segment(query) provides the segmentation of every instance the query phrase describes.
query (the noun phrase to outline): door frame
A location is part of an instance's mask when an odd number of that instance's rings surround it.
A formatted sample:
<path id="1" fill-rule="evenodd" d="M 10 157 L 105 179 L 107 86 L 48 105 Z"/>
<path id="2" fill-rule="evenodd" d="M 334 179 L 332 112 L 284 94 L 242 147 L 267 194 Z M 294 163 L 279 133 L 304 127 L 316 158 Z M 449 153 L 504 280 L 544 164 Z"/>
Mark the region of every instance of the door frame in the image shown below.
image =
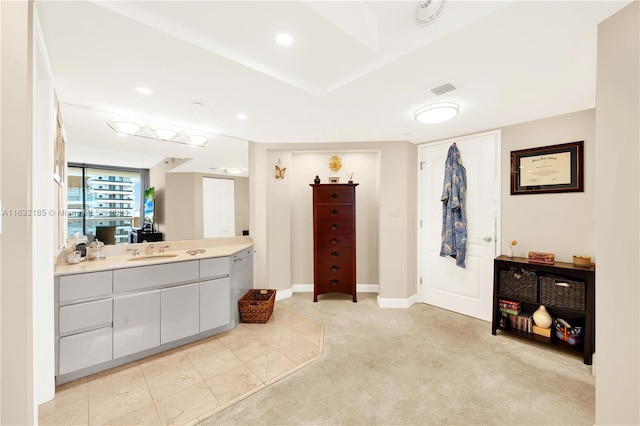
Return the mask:
<path id="1" fill-rule="evenodd" d="M 495 182 L 495 213 L 494 218 L 495 234 L 494 257 L 497 257 L 501 251 L 501 208 L 502 186 L 502 156 L 501 129 L 465 135 L 463 136 L 422 143 L 417 145 L 418 152 L 417 159 L 417 188 L 418 192 L 417 207 L 417 221 L 416 225 L 417 233 L 417 257 L 416 261 L 417 271 L 416 279 L 417 293 L 417 301 L 423 303 L 427 303 L 424 299 L 424 289 L 422 281 L 423 272 L 421 260 L 423 256 L 424 250 L 421 236 L 422 198 L 424 194 L 422 182 L 422 176 L 420 172 L 421 162 L 421 150 L 426 147 L 442 145 L 485 136 L 495 135 L 495 168 L 494 172 Z"/>

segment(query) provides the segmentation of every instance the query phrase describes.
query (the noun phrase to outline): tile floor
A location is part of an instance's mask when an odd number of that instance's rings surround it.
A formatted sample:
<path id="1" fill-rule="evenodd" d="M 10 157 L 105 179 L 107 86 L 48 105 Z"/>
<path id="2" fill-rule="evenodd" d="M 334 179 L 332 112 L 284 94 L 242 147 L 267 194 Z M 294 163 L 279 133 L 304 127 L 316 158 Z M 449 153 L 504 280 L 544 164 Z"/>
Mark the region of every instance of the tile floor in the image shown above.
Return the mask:
<path id="1" fill-rule="evenodd" d="M 272 316 L 267 324 L 240 324 L 233 330 L 118 367 L 67 383 L 57 387 L 55 399 L 39 406 L 39 425 L 175 425 L 194 424 L 266 387 L 317 359 L 322 352 L 323 326 L 276 303 Z"/>

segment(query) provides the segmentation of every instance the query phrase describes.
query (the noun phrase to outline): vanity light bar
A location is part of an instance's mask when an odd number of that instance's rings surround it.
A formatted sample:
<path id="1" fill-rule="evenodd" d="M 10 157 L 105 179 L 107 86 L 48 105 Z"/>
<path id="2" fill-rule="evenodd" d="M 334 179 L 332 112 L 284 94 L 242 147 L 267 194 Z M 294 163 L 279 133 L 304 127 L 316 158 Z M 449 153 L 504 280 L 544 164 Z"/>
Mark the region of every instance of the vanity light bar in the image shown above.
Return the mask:
<path id="1" fill-rule="evenodd" d="M 143 125 L 130 121 L 116 121 L 108 120 L 107 123 L 117 134 L 124 135 L 135 136 L 187 145 L 195 147 L 204 147 L 209 142 L 210 137 L 188 130 L 176 131 L 166 128 L 170 126 L 159 127 L 156 129 L 148 125 Z"/>

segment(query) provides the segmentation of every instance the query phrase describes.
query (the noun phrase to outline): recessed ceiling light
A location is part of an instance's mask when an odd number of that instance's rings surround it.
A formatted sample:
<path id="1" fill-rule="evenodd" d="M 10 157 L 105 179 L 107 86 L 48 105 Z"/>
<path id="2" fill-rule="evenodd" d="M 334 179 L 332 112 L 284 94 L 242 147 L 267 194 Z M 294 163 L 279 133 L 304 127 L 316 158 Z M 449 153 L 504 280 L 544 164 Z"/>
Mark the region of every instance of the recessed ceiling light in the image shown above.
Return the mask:
<path id="1" fill-rule="evenodd" d="M 191 103 L 193 104 L 191 105 L 198 107 L 202 107 L 204 104 L 201 102 L 195 101 Z"/>
<path id="2" fill-rule="evenodd" d="M 424 106 L 416 110 L 414 114 L 415 120 L 427 124 L 433 124 L 445 121 L 457 115 L 459 111 L 459 105 L 452 102 L 441 102 Z"/>
<path id="3" fill-rule="evenodd" d="M 285 33 L 281 33 L 276 36 L 276 42 L 281 45 L 286 46 L 291 45 L 293 41 L 293 39 L 291 35 Z"/>
<path id="4" fill-rule="evenodd" d="M 152 92 L 149 88 L 143 87 L 138 87 L 136 88 L 137 92 L 138 92 L 142 94 L 151 94 Z"/>
<path id="5" fill-rule="evenodd" d="M 236 116 L 237 119 L 241 120 L 245 120 L 247 119 L 247 115 L 240 113 L 239 112 Z"/>

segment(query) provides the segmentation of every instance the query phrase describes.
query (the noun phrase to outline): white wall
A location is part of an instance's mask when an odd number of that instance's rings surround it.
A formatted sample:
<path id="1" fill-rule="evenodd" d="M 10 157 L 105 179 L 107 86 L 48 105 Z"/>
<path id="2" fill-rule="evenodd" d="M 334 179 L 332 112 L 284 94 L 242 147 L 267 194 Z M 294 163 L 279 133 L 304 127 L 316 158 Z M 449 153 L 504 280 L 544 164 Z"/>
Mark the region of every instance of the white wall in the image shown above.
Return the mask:
<path id="1" fill-rule="evenodd" d="M 516 239 L 518 243 L 514 250 L 515 256 L 526 257 L 529 251 L 549 252 L 554 253 L 558 261 L 572 262 L 573 254 L 592 256 L 592 260 L 596 260 L 595 230 L 596 178 L 596 167 L 595 109 L 582 111 L 514 125 L 502 128 L 502 162 L 501 166 L 502 180 L 501 200 L 502 204 L 502 230 L 501 253 L 506 255 L 508 243 Z M 510 151 L 566 143 L 584 140 L 584 192 L 549 194 L 528 194 L 510 195 Z"/>
<path id="2" fill-rule="evenodd" d="M 598 26 L 597 93 L 596 135 L 597 139 L 597 206 L 596 241 L 598 256 L 596 279 L 596 422 L 600 425 L 611 424 L 640 424 L 640 263 L 640 206 L 639 173 L 640 155 L 640 83 L 640 3 L 635 1 Z"/>
<path id="3" fill-rule="evenodd" d="M 33 318 L 32 223 L 31 217 L 6 215 L 1 217 L 2 231 L 0 238 L 0 405 L 0 424 L 14 424 L 25 425 L 34 424 L 37 418 L 34 397 Z M 32 2 L 13 2 L 1 1 L 0 6 L 0 77 L 1 96 L 0 112 L 0 193 L 3 209 L 32 209 L 33 113 L 33 61 Z M 49 170 L 53 171 L 51 162 Z M 42 188 L 50 189 L 49 185 Z"/>

